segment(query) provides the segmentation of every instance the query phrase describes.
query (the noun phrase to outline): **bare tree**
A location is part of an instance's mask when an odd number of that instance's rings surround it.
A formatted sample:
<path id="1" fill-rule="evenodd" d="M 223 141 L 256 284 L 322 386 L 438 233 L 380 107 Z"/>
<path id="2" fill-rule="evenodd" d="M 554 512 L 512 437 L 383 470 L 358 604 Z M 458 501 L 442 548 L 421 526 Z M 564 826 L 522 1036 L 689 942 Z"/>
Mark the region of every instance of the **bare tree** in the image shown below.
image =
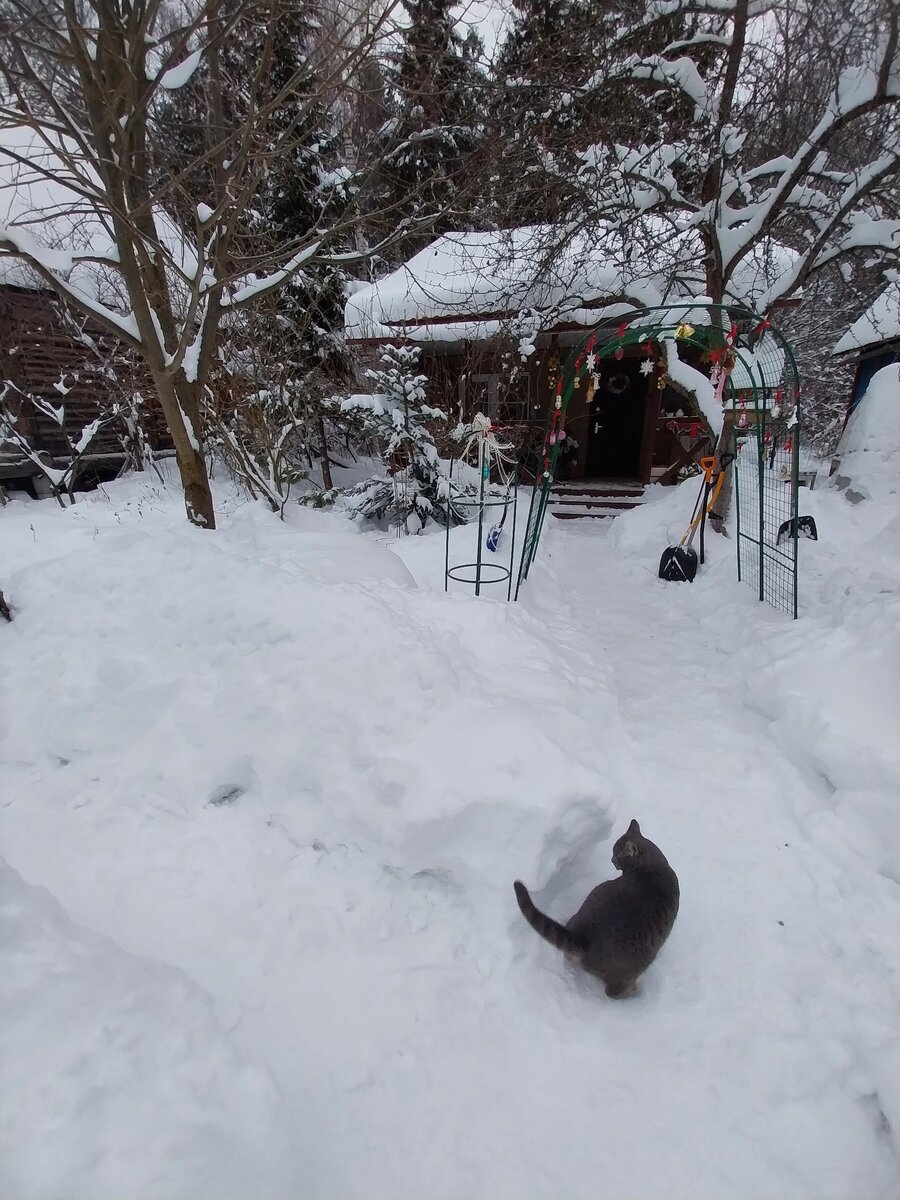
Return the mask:
<path id="1" fill-rule="evenodd" d="M 785 6 L 773 0 L 675 0 L 649 5 L 640 20 L 619 32 L 610 60 L 582 86 L 600 104 L 625 87 L 675 94 L 692 107 L 693 117 L 669 143 L 660 139 L 649 124 L 643 140 L 627 145 L 609 139 L 581 152 L 579 217 L 635 221 L 636 233 L 651 239 L 653 225 L 671 242 L 673 265 L 682 268 L 701 248 L 705 293 L 715 302 L 752 297 L 763 312 L 800 291 L 817 272 L 857 256 L 895 258 L 900 245 L 897 202 L 900 173 L 900 56 L 898 52 L 898 7 L 895 0 L 880 0 L 843 11 L 842 3 L 827 7 L 804 0 Z M 679 35 L 657 53 L 643 54 L 640 47 L 655 25 L 681 13 L 685 21 Z"/>
<path id="2" fill-rule="evenodd" d="M 274 86 L 271 68 L 280 22 L 299 0 L 205 0 L 168 7 L 159 0 L 55 0 L 37 7 L 29 0 L 4 0 L 0 42 L 0 155 L 53 188 L 55 228 L 63 214 L 69 218 L 69 233 L 59 245 L 48 245 L 33 210 L 7 220 L 0 208 L 0 252 L 20 257 L 52 289 L 136 350 L 146 365 L 174 442 L 189 521 L 209 529 L 216 523 L 203 450 L 203 406 L 217 359 L 223 328 L 234 323 L 242 309 L 276 290 L 306 264 L 355 261 L 359 253 L 347 250 L 359 219 L 351 205 L 283 245 L 263 247 L 247 234 L 254 203 L 273 161 L 292 152 L 306 109 L 350 91 L 359 65 L 391 27 L 393 2 L 377 12 L 345 10 L 342 21 L 325 23 L 301 70 Z M 159 172 L 167 157 L 158 120 L 162 97 L 186 85 L 202 63 L 206 69 L 207 139 L 201 152 L 174 172 Z M 227 83 L 220 64 L 228 39 L 250 23 L 256 30 L 258 52 L 246 75 L 240 121 L 234 127 L 225 119 Z M 294 98 L 293 117 L 286 123 L 278 119 L 287 98 Z M 209 191 L 199 202 L 195 186 L 202 175 Z M 10 134 L 24 130 L 30 139 L 26 145 Z"/>

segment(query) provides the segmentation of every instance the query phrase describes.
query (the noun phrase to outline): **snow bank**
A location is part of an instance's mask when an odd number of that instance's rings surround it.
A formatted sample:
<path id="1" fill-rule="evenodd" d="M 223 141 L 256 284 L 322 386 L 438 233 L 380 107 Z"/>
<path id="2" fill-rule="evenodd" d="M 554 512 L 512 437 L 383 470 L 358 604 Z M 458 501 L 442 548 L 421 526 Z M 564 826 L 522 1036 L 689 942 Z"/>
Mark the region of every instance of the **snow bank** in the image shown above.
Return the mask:
<path id="1" fill-rule="evenodd" d="M 66 1184 L 49 1178 L 14 1102 L 3 1170 L 21 1196 L 98 1197 L 253 1197 L 592 1200 L 600 1185 L 609 1196 L 661 1200 L 896 1200 L 897 885 L 881 837 L 898 792 L 892 740 L 846 724 L 829 707 L 846 671 L 867 671 L 868 691 L 854 678 L 850 704 L 887 705 L 862 651 L 888 654 L 897 588 L 876 531 L 836 492 L 811 493 L 823 540 L 802 546 L 804 619 L 794 625 L 734 581 L 734 542 L 710 536 L 710 562 L 693 585 L 665 584 L 655 576 L 662 545 L 684 531 L 700 481 L 650 491 L 646 508 L 606 523 L 550 521 L 519 605 L 443 592 L 443 535 L 384 540 L 333 514 L 288 508 L 288 525 L 236 494 L 218 494 L 219 528 L 213 535 L 186 526 L 178 493 L 136 477 L 81 499 L 73 509 L 13 500 L 2 513 L 0 580 L 17 616 L 0 634 L 12 696 L 3 748 L 5 857 L 29 882 L 50 888 L 65 915 L 41 891 L 27 901 L 56 914 L 15 968 L 29 1001 L 16 1010 L 7 1056 L 17 1071 L 7 1092 L 63 1150 Z M 611 1002 L 521 921 L 510 883 L 521 876 L 552 915 L 565 918 L 611 869 L 611 844 L 633 816 L 664 849 L 682 879 L 682 908 L 672 936 L 632 1002 Z M 47 1005 L 53 1062 L 79 1065 L 50 1076 L 45 1048 L 28 1022 Z M 138 1195 L 115 1178 L 121 1144 L 133 1147 Z M 474 529 L 452 530 L 451 561 L 471 561 Z M 133 1047 L 147 1100 L 139 1107 L 122 1044 Z M 46 1122 L 28 1085 L 49 1079 Z M 162 1097 L 176 1126 L 146 1114 Z M 196 1158 L 186 1151 L 181 1129 L 196 1132 Z M 220 1177 L 209 1148 L 222 1145 Z"/>
<path id="2" fill-rule="evenodd" d="M 840 461 L 839 469 L 828 483 L 841 491 L 851 503 L 876 498 L 897 510 L 896 499 L 900 482 L 900 363 L 882 367 L 871 379 L 864 395 L 848 421 L 836 453 Z"/>
<path id="3" fill-rule="evenodd" d="M 126 954 L 112 942 L 74 924 L 46 889 L 29 885 L 4 862 L 0 867 L 4 962 L 1 977 L 0 1061 L 3 1153 L 0 1186 L 5 1200 L 99 1200 L 100 1196 L 182 1200 L 187 1195 L 245 1199 L 249 1196 L 284 1197 L 289 1143 L 279 1112 L 279 1092 L 267 1073 L 243 1061 L 219 1026 L 211 999 L 177 969 Z"/>

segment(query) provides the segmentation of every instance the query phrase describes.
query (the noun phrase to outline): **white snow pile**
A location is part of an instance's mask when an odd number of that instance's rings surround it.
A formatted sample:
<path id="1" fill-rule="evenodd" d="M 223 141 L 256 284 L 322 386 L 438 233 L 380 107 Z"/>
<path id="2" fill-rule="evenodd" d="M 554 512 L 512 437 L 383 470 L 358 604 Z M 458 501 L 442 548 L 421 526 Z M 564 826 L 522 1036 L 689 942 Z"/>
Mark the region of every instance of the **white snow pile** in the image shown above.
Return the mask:
<path id="1" fill-rule="evenodd" d="M 893 363 L 884 367 L 874 374 L 864 394 L 848 421 L 836 453 L 841 463 L 830 483 L 843 492 L 851 504 L 876 497 L 889 505 L 893 499 L 894 511 L 898 516 L 896 501 L 900 479 L 900 364 Z"/>
<path id="2" fill-rule="evenodd" d="M 29 1200 L 33 1197 L 172 1197 L 214 1195 L 218 1197 L 283 1196 L 292 1188 L 286 1169 L 288 1140 L 276 1087 L 268 1074 L 243 1062 L 217 1021 L 213 1000 L 175 968 L 130 956 L 110 941 L 73 924 L 56 900 L 43 888 L 26 884 L 15 870 L 0 861 L 0 909 L 3 925 L 3 970 L 0 976 L 0 1072 L 4 1105 L 2 1194 L 6 1200 Z"/>
<path id="3" fill-rule="evenodd" d="M 144 1200 L 210 1198 L 560 1200 L 896 1200 L 900 1133 L 898 929 L 896 681 L 893 677 L 900 581 L 885 538 L 893 513 L 882 500 L 852 507 L 832 488 L 802 495 L 821 540 L 802 544 L 801 621 L 762 607 L 734 577 L 734 541 L 709 535 L 709 560 L 692 585 L 663 584 L 655 575 L 660 551 L 687 524 L 695 488 L 653 489 L 646 507 L 608 522 L 550 522 L 519 605 L 443 589 L 444 537 L 439 533 L 392 542 L 337 515 L 290 507 L 286 523 L 221 487 L 214 535 L 186 526 L 178 492 L 139 475 L 82 498 L 73 508 L 13 499 L 2 512 L 0 581 L 16 618 L 0 630 L 5 671 L 2 1100 L 1 1195 L 18 1200 Z M 565 919 L 611 868 L 611 844 L 633 816 L 664 850 L 681 878 L 682 906 L 673 934 L 632 1001 L 611 1001 L 522 922 L 510 885 L 520 876 L 546 911 Z M 450 563 L 473 559 L 475 528 L 453 530 Z"/>

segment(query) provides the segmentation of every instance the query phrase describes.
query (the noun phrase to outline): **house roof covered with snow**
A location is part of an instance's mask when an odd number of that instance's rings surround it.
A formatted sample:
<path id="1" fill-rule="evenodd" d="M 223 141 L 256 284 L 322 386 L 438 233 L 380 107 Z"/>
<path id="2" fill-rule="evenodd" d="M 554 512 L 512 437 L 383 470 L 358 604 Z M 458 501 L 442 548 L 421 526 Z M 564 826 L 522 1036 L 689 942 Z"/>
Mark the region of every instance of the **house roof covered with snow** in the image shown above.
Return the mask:
<path id="1" fill-rule="evenodd" d="M 900 339 L 900 277 L 889 284 L 872 305 L 847 331 L 834 347 L 833 354 L 839 354 L 865 349 Z"/>
<path id="2" fill-rule="evenodd" d="M 74 142 L 49 130 L 42 133 L 23 125 L 0 128 L 0 242 L 14 248 L 0 249 L 0 285 L 39 290 L 48 286 L 17 250 L 39 247 L 42 263 L 80 290 L 117 309 L 128 307 L 117 265 L 118 257 L 110 215 L 102 206 L 100 181 L 91 165 L 83 160 Z M 160 239 L 181 271 L 196 271 L 196 257 L 169 214 L 157 210 L 153 213 Z M 96 186 L 97 199 L 89 193 Z"/>
<path id="3" fill-rule="evenodd" d="M 31 239 L 47 249 L 59 251 L 57 266 L 68 273 L 73 282 L 96 284 L 98 272 L 97 264 L 79 261 L 79 255 L 109 256 L 114 245 L 111 230 L 92 204 L 79 193 L 75 174 L 67 166 L 63 158 L 48 147 L 34 130 L 24 127 L 0 128 L 0 226 L 17 238 Z M 0 251 L 0 284 L 28 288 L 41 288 L 46 286 L 35 272 L 19 257 L 10 252 Z"/>
<path id="4" fill-rule="evenodd" d="M 386 277 L 351 294 L 345 308 L 346 336 L 351 340 L 379 340 L 402 337 L 421 342 L 454 344 L 464 340 L 480 340 L 501 332 L 503 325 L 529 309 L 552 317 L 549 327 L 591 326 L 602 317 L 616 317 L 636 307 L 654 307 L 672 299 L 699 298 L 704 287 L 700 246 L 694 231 L 665 229 L 659 219 L 647 218 L 656 222 L 641 238 L 608 224 L 590 232 L 569 233 L 546 226 L 529 226 L 505 231 L 445 234 Z M 739 275 L 740 294 L 732 298 L 747 302 L 762 288 L 772 264 L 750 259 Z"/>

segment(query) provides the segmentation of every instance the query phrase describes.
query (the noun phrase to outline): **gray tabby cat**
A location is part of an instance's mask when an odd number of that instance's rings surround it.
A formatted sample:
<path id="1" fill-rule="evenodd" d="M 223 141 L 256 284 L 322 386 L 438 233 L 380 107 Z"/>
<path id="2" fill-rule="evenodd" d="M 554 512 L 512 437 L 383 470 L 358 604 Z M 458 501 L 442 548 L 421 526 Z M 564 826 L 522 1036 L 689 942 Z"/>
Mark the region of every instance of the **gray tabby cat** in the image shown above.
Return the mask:
<path id="1" fill-rule="evenodd" d="M 592 890 L 576 914 L 564 926 L 537 910 L 524 884 L 517 880 L 514 885 L 518 904 L 523 915 L 536 932 L 574 961 L 604 982 L 607 996 L 622 997 L 653 961 L 672 930 L 679 906 L 679 886 L 677 876 L 658 847 L 642 835 L 637 820 L 632 820 L 628 830 L 614 845 L 611 863 L 623 873 L 618 878 L 603 882 Z"/>

